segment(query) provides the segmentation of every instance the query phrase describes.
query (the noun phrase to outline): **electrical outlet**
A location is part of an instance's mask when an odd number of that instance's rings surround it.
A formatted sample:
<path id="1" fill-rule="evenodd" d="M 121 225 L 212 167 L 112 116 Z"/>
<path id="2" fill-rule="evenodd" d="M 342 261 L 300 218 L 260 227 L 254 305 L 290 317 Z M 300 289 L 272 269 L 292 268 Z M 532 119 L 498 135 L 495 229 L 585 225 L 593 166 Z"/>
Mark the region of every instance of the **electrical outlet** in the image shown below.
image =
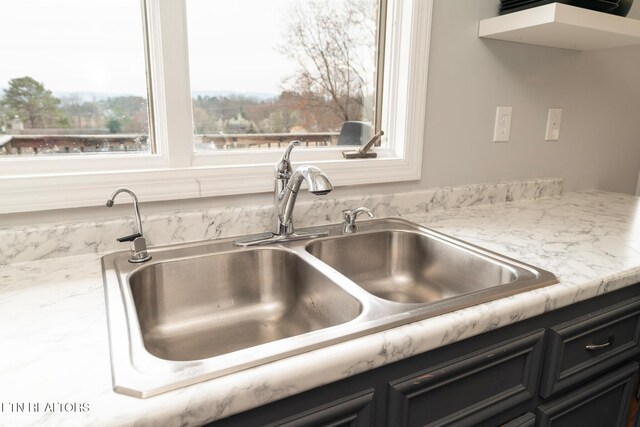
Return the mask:
<path id="1" fill-rule="evenodd" d="M 512 112 L 512 107 L 497 107 L 496 111 L 496 115 L 494 131 L 494 135 L 493 142 L 505 142 L 509 141 L 510 137 L 511 120 Z"/>
<path id="2" fill-rule="evenodd" d="M 559 140 L 561 120 L 562 116 L 562 109 L 549 109 L 548 114 L 548 120 L 547 122 L 545 140 L 548 141 L 555 141 Z"/>

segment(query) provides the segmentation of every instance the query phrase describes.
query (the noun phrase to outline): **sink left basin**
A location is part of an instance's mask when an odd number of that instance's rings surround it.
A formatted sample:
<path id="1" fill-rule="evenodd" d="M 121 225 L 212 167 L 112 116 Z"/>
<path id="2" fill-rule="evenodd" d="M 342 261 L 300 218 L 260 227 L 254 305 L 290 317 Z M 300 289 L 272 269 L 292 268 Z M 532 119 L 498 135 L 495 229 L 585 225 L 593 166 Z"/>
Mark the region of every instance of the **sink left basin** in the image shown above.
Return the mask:
<path id="1" fill-rule="evenodd" d="M 227 374 L 314 349 L 343 339 L 343 331 L 336 328 L 357 319 L 365 309 L 362 302 L 314 266 L 313 261 L 282 246 L 242 249 L 234 248 L 230 240 L 154 248 L 152 260 L 142 264 L 129 264 L 127 251 L 107 255 L 102 259 L 108 317 L 114 390 L 138 397 L 147 397 L 186 385 Z"/>
<path id="2" fill-rule="evenodd" d="M 147 264 L 131 273 L 128 280 L 145 347 L 152 354 L 163 359 L 182 361 L 204 359 L 342 324 L 356 318 L 362 310 L 358 301 L 291 251 L 273 248 L 261 248 L 244 251 L 222 253 Z"/>

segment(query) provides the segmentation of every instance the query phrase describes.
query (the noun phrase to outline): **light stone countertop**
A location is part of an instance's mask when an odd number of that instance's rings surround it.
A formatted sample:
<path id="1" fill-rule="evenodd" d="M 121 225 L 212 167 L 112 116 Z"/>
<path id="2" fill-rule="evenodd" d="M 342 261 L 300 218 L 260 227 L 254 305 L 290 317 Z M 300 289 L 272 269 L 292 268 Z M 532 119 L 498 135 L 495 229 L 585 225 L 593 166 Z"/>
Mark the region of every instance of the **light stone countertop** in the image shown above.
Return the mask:
<path id="1" fill-rule="evenodd" d="M 10 264 L 0 268 L 0 425 L 93 426 L 135 425 L 144 426 L 198 425 L 398 360 L 560 307 L 633 284 L 640 281 L 640 207 L 638 198 L 626 195 L 592 191 L 545 198 L 449 210 L 425 214 L 412 213 L 403 217 L 450 235 L 555 273 L 561 283 L 414 323 L 285 359 L 146 399 L 139 399 L 112 392 L 106 312 L 99 254 L 87 254 Z M 22 413 L 14 405 L 18 403 L 25 403 Z"/>

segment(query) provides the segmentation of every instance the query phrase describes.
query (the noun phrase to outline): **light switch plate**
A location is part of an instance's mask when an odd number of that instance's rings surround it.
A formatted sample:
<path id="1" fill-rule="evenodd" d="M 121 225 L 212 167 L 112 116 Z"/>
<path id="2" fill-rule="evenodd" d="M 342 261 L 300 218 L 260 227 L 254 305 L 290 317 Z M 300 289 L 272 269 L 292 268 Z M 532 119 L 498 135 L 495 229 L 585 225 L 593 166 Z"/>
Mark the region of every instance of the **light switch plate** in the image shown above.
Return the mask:
<path id="1" fill-rule="evenodd" d="M 562 114 L 562 109 L 549 109 L 548 114 L 548 119 L 546 128 L 545 141 L 555 141 L 559 140 L 560 129 Z"/>
<path id="2" fill-rule="evenodd" d="M 494 135 L 493 142 L 505 142 L 509 141 L 510 137 L 510 133 L 512 112 L 512 107 L 502 107 L 498 106 L 496 110 L 496 115 L 494 131 Z"/>

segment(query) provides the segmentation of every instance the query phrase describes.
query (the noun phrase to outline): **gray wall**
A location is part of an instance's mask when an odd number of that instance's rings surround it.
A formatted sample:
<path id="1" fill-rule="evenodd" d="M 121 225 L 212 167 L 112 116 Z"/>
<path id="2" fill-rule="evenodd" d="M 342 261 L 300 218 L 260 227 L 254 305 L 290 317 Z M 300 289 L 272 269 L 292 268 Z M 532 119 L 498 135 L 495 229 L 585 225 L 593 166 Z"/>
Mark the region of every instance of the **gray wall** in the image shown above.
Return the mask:
<path id="1" fill-rule="evenodd" d="M 566 191 L 594 188 L 633 194 L 640 166 L 640 86 L 637 81 L 640 70 L 640 46 L 591 52 L 578 52 L 476 38 L 478 20 L 496 15 L 498 0 L 435 0 L 432 39 L 422 185 L 427 187 L 507 179 L 555 176 L 564 178 Z M 513 107 L 511 141 L 507 143 L 492 143 L 495 109 L 497 105 Z M 553 143 L 543 141 L 548 108 L 563 108 L 560 141 Z M 629 17 L 640 20 L 640 3 L 633 6 Z"/>
<path id="2" fill-rule="evenodd" d="M 563 177 L 567 191 L 595 188 L 633 194 L 640 166 L 640 86 L 637 82 L 640 69 L 640 46 L 593 52 L 579 52 L 482 39 L 477 38 L 478 20 L 496 15 L 499 0 L 435 0 L 432 37 L 422 180 L 412 182 L 339 188 L 331 194 L 335 196 L 379 192 L 391 192 L 449 185 L 552 176 Z M 0 225 L 29 224 L 110 215 L 129 215 L 129 206 L 117 206 L 108 212 L 103 207 L 3 216 Z M 201 200 L 191 200 L 144 204 L 144 212 L 149 213 L 220 206 L 271 203 L 271 194 L 257 194 Z M 511 141 L 507 143 L 492 143 L 495 109 L 497 105 L 513 107 Z M 543 141 L 548 108 L 563 108 L 560 141 L 552 143 Z M 630 17 L 640 20 L 640 0 L 631 9 Z"/>

